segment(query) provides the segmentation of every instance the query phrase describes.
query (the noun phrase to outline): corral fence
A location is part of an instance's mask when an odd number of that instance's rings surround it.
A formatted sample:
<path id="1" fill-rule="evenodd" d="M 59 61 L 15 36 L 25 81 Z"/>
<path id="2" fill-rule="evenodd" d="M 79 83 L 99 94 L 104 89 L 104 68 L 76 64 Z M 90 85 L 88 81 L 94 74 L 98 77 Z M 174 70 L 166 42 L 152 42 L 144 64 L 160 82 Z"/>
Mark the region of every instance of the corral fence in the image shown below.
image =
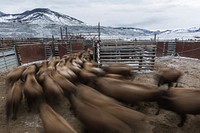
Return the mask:
<path id="1" fill-rule="evenodd" d="M 52 56 L 58 56 L 62 57 L 63 55 L 71 53 L 78 52 L 82 50 L 85 50 L 85 46 L 84 48 L 83 44 L 77 43 L 73 43 L 75 44 L 71 44 L 70 47 L 66 44 L 39 44 L 17 45 L 17 52 L 19 56 L 19 60 L 20 64 L 28 63 L 31 62 L 41 60 L 46 60 L 50 58 Z"/>
<path id="2" fill-rule="evenodd" d="M 0 48 L 0 73 L 7 71 L 9 71 L 18 66 L 19 65 L 16 53 L 15 47 L 7 47 L 5 48 Z"/>
<path id="3" fill-rule="evenodd" d="M 157 42 L 157 52 L 156 52 L 158 57 L 163 56 L 172 56 L 170 55 L 178 56 L 194 58 L 200 59 L 200 42 L 196 41 L 197 42 L 193 41 L 175 41 L 167 42 L 163 42 L 159 41 L 161 42 Z"/>
<path id="4" fill-rule="evenodd" d="M 0 74 L 4 72 L 12 70 L 14 68 L 15 68 L 20 65 L 41 60 L 45 60 L 49 59 L 53 55 L 62 57 L 64 55 L 70 53 L 78 52 L 82 50 L 85 50 L 85 47 L 80 43 L 74 43 L 76 42 L 70 44 L 70 46 L 67 44 L 15 44 L 17 45 L 6 47 L 8 46 L 2 47 L 0 47 Z"/>
<path id="5" fill-rule="evenodd" d="M 117 41 L 119 42 L 105 41 L 107 42 L 102 42 L 98 44 L 97 49 L 97 61 L 102 65 L 110 64 L 111 63 L 120 63 L 127 64 L 134 67 L 134 70 L 140 71 L 147 70 L 153 70 L 154 68 L 156 53 L 156 44 L 153 42 L 127 42 Z"/>
<path id="6" fill-rule="evenodd" d="M 93 44 L 94 52 L 94 56 L 97 62 L 101 65 L 113 63 L 123 63 L 128 64 L 132 66 L 137 70 L 153 70 L 155 61 L 155 57 L 165 56 L 170 55 L 177 55 L 185 57 L 197 58 L 200 59 L 200 42 L 189 42 L 185 41 L 181 42 L 180 41 L 168 42 L 135 41 L 131 42 L 117 41 L 103 41 L 99 42 Z M 85 50 L 92 47 L 90 41 L 90 45 L 86 45 L 81 41 L 74 41 L 76 40 L 68 42 L 62 43 L 63 42 L 51 43 L 44 43 L 40 44 L 34 43 L 26 43 L 6 46 L 0 45 L 0 73 L 11 70 L 19 65 L 20 65 L 40 60 L 44 60 L 48 59 L 52 55 L 56 55 L 61 57 L 66 54 L 71 53 L 78 52 L 82 50 Z"/>

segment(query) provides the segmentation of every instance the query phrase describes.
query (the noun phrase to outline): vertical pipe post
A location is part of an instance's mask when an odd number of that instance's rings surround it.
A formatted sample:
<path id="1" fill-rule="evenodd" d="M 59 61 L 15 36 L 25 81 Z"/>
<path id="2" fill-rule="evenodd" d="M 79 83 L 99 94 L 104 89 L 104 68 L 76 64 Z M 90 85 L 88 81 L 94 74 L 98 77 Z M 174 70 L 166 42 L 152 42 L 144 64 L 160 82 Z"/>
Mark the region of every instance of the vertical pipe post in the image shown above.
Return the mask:
<path id="1" fill-rule="evenodd" d="M 60 32 L 61 38 L 61 42 L 63 42 L 63 36 L 62 27 L 60 27 Z"/>
<path id="2" fill-rule="evenodd" d="M 100 28 L 100 21 L 98 24 L 98 41 L 100 41 L 100 31 L 101 33 Z"/>
<path id="3" fill-rule="evenodd" d="M 21 64 L 19 57 L 19 54 L 16 44 L 14 44 L 14 48 L 15 54 L 17 61 L 18 66 L 22 65 Z"/>
<path id="4" fill-rule="evenodd" d="M 100 21 L 98 24 L 98 41 L 96 43 L 96 48 L 97 60 L 98 65 L 100 62 L 100 41 L 101 43 L 100 36 Z"/>
<path id="5" fill-rule="evenodd" d="M 66 34 L 66 38 L 68 41 L 68 31 L 67 27 L 65 28 Z"/>
<path id="6" fill-rule="evenodd" d="M 54 35 L 52 35 L 52 42 L 51 46 L 52 56 L 55 56 L 55 50 L 54 39 Z"/>

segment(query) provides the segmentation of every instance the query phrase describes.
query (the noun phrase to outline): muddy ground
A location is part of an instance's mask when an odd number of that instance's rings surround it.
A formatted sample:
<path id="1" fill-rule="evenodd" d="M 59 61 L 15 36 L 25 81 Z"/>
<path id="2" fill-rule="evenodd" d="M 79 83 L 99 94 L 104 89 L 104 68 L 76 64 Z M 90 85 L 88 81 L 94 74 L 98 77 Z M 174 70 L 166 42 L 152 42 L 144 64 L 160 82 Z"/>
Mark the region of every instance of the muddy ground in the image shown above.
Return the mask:
<path id="1" fill-rule="evenodd" d="M 159 116 L 155 115 L 156 109 L 156 103 L 142 103 L 139 111 L 143 112 L 145 114 L 149 117 L 149 122 L 148 126 L 144 127 L 143 132 L 148 133 L 200 133 L 200 115 L 192 116 L 194 115 L 188 115 L 188 119 L 183 127 L 176 127 L 179 122 L 179 116 L 173 112 L 165 110 L 161 110 Z M 29 113 L 26 105 L 24 101 L 21 104 L 18 114 L 18 118 L 16 121 L 10 120 L 9 124 L 8 126 L 6 122 L 5 111 L 5 101 L 6 101 L 5 97 L 6 93 L 5 80 L 6 73 L 1 74 L 0 81 L 0 133 L 6 133 L 8 128 L 11 133 L 42 133 L 44 132 L 40 117 L 36 109 Z M 171 57 L 166 57 L 162 58 L 156 58 L 156 67 L 164 67 L 166 66 L 178 68 L 179 70 L 183 71 L 184 74 L 180 80 L 179 86 L 200 89 L 200 60 L 193 59 L 189 58 Z M 63 99 L 63 103 L 55 107 L 55 111 L 63 116 L 77 131 L 77 132 L 82 133 L 82 125 L 80 121 L 69 111 L 69 104 L 67 99 Z M 155 84 L 153 77 L 156 72 L 150 72 L 146 73 L 137 74 L 134 80 L 139 82 L 151 84 Z"/>

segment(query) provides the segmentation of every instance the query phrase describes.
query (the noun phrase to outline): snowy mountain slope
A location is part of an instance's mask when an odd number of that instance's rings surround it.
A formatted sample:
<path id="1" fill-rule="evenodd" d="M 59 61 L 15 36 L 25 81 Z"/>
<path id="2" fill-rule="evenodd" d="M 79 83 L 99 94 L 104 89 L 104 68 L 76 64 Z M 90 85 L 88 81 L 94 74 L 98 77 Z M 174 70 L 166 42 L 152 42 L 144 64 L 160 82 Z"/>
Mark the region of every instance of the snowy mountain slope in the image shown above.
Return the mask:
<path id="1" fill-rule="evenodd" d="M 191 27 L 193 28 L 185 29 L 169 30 L 163 31 L 158 34 L 157 33 L 157 38 L 161 40 L 169 40 L 176 39 L 181 40 L 196 39 L 200 38 L 200 28 L 198 27 Z"/>
<path id="2" fill-rule="evenodd" d="M 26 11 L 22 13 L 18 14 L 5 14 L 0 16 L 0 21 L 1 23 L 3 19 L 4 21 L 2 22 L 16 22 L 30 24 L 39 24 L 37 25 L 46 24 L 44 25 L 52 24 L 69 25 L 86 25 L 81 21 L 79 20 L 69 16 L 62 14 L 56 12 L 46 8 L 37 8 L 30 11 Z"/>
<path id="3" fill-rule="evenodd" d="M 0 11 L 0 16 L 2 16 L 6 14 Z"/>
<path id="4" fill-rule="evenodd" d="M 53 34 L 56 37 L 60 37 L 60 27 L 67 27 L 69 33 L 82 34 L 93 33 L 97 33 L 97 26 L 93 26 L 87 25 L 83 22 L 77 19 L 51 10 L 46 8 L 37 8 L 30 11 L 26 11 L 22 13 L 14 14 L 6 14 L 0 11 L 0 37 L 17 37 L 21 38 L 32 37 L 52 37 Z M 140 39 L 146 39 L 144 40 L 154 39 L 155 33 L 158 40 L 163 40 L 180 39 L 180 40 L 200 38 L 200 27 L 194 27 L 187 29 L 168 30 L 162 31 L 156 30 L 158 31 L 152 31 L 144 29 L 139 28 L 127 27 L 109 27 L 101 26 L 101 38 L 127 39 L 131 40 Z"/>

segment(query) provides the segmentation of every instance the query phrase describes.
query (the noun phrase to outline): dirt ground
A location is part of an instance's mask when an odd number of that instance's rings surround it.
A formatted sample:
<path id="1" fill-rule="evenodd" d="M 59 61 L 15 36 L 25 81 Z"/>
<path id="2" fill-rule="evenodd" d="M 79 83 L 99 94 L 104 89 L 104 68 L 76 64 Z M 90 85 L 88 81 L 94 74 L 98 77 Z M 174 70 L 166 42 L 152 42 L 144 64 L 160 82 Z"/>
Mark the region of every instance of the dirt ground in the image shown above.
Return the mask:
<path id="1" fill-rule="evenodd" d="M 142 103 L 139 111 L 143 112 L 145 114 L 149 117 L 149 125 L 144 128 L 143 132 L 148 133 L 200 133 L 200 125 L 199 127 L 200 119 L 199 115 L 194 116 L 192 115 L 188 115 L 188 119 L 183 127 L 176 127 L 179 122 L 179 116 L 173 112 L 165 110 L 161 110 L 160 115 L 155 115 L 156 109 L 156 103 Z M 8 128 L 11 133 L 42 133 L 44 132 L 41 120 L 37 111 L 36 110 L 29 113 L 26 105 L 24 101 L 21 104 L 18 114 L 18 118 L 16 121 L 10 120 L 9 124 L 8 126 L 6 122 L 5 111 L 5 100 L 6 102 L 5 95 L 6 91 L 5 82 L 5 75 L 7 74 L 2 74 L 0 78 L 0 133 L 6 133 Z M 193 59 L 189 58 L 171 57 L 156 58 L 156 66 L 159 67 L 166 67 L 164 66 L 174 67 L 182 71 L 184 74 L 180 80 L 179 86 L 200 89 L 200 60 Z M 66 98 L 61 102 L 63 103 L 55 107 L 55 111 L 61 115 L 76 129 L 78 133 L 82 133 L 82 126 L 80 122 L 69 110 L 69 104 Z M 134 81 L 142 82 L 150 84 L 155 84 L 153 77 L 156 72 L 145 73 L 137 74 Z"/>

